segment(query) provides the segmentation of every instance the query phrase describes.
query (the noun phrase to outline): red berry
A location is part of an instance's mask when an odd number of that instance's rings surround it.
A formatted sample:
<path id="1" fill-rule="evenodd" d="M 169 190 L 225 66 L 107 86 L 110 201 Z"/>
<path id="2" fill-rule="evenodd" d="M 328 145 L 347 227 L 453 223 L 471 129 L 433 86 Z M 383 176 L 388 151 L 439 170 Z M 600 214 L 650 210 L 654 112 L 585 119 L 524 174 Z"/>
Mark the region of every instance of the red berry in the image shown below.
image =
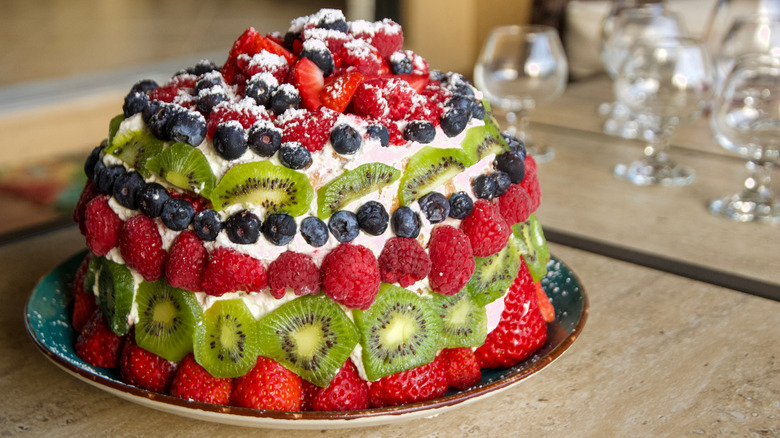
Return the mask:
<path id="1" fill-rule="evenodd" d="M 321 105 L 320 98 L 320 92 L 324 85 L 324 76 L 322 71 L 314 62 L 307 58 L 301 58 L 294 67 L 290 75 L 290 83 L 294 85 L 298 90 L 301 97 L 301 101 L 308 110 L 313 111 L 317 110 Z"/>
<path id="2" fill-rule="evenodd" d="M 226 121 L 235 120 L 239 122 L 244 129 L 248 129 L 259 120 L 268 118 L 262 109 L 250 103 L 246 99 L 237 103 L 226 101 L 219 104 L 215 107 L 209 115 L 207 123 L 207 137 L 212 138 L 219 124 Z"/>
<path id="3" fill-rule="evenodd" d="M 231 85 L 242 83 L 248 79 L 238 65 L 238 60 L 241 55 L 247 55 L 250 57 L 264 50 L 277 55 L 283 56 L 289 64 L 294 64 L 297 58 L 283 47 L 274 41 L 263 36 L 253 28 L 250 27 L 234 42 L 227 59 L 222 68 L 222 75 L 226 82 Z"/>
<path id="4" fill-rule="evenodd" d="M 475 355 L 481 368 L 501 368 L 513 366 L 529 356 L 546 342 L 547 336 L 546 325 L 538 305 L 536 289 L 527 265 L 523 261 L 518 275 L 504 298 L 505 307 L 502 313 L 497 327 L 489 333 L 484 344 L 475 350 Z"/>
<path id="5" fill-rule="evenodd" d="M 162 277 L 164 263 L 167 255 L 162 246 L 162 240 L 157 225 L 154 220 L 142 214 L 138 214 L 129 219 L 124 225 L 119 240 L 120 252 L 127 266 L 137 271 L 147 281 L 155 281 Z"/>
<path id="6" fill-rule="evenodd" d="M 355 39 L 344 43 L 342 47 L 333 57 L 338 59 L 339 66 L 336 71 L 337 74 L 352 72 L 358 72 L 365 75 L 378 76 L 390 74 L 391 70 L 377 49 L 361 39 Z"/>
<path id="7" fill-rule="evenodd" d="M 479 257 L 487 257 L 500 251 L 506 244 L 511 233 L 511 229 L 502 216 L 497 206 L 483 199 L 479 199 L 474 204 L 474 208 L 471 214 L 462 221 L 460 227 L 463 232 L 468 236 L 472 246 L 474 256 Z"/>
<path id="8" fill-rule="evenodd" d="M 302 40 L 296 40 L 299 46 L 298 53 L 302 50 L 302 42 L 311 39 L 316 39 L 324 42 L 330 52 L 334 55 L 339 52 L 345 43 L 354 39 L 352 35 L 336 30 L 312 27 L 306 27 L 301 34 Z"/>
<path id="9" fill-rule="evenodd" d="M 167 393 L 176 370 L 175 364 L 163 358 L 140 347 L 135 343 L 133 334 L 131 333 L 126 341 L 121 355 L 120 364 L 120 374 L 123 382 L 144 389 L 154 392 L 163 393 Z"/>
<path id="10" fill-rule="evenodd" d="M 417 94 L 407 81 L 396 78 L 374 78 L 366 80 L 358 87 L 353 100 L 354 109 L 357 114 L 380 119 L 399 120 L 404 119 L 413 103 L 413 99 Z"/>
<path id="11" fill-rule="evenodd" d="M 414 96 L 413 103 L 409 110 L 408 114 L 404 118 L 409 121 L 416 120 L 424 120 L 429 122 L 436 126 L 440 125 L 440 120 L 443 113 L 443 107 L 428 99 L 422 96 L 416 95 L 418 96 Z"/>
<path id="12" fill-rule="evenodd" d="M 303 410 L 322 411 L 339 411 L 369 409 L 368 394 L 368 383 L 360 377 L 355 366 L 350 359 L 344 365 L 326 388 L 321 388 L 303 380 L 304 391 L 303 404 Z"/>
<path id="13" fill-rule="evenodd" d="M 351 101 L 358 87 L 365 79 L 364 75 L 358 72 L 354 72 L 336 76 L 332 76 L 326 80 L 325 84 L 320 93 L 320 102 L 326 107 L 338 112 L 343 113 Z"/>
<path id="14" fill-rule="evenodd" d="M 183 199 L 190 203 L 193 206 L 195 214 L 201 211 L 212 207 L 211 201 L 201 196 L 195 194 L 189 193 L 184 193 L 173 191 L 172 190 L 169 194 L 171 198 Z"/>
<path id="15" fill-rule="evenodd" d="M 432 266 L 429 276 L 429 282 L 433 290 L 444 295 L 453 295 L 460 291 L 468 282 L 475 270 L 474 256 L 469 238 L 460 230 L 448 225 L 440 225 L 435 228 L 431 234 L 429 249 Z"/>
<path id="16" fill-rule="evenodd" d="M 541 203 L 541 199 L 542 195 L 541 188 L 537 175 L 537 166 L 534 158 L 529 154 L 524 161 L 525 169 L 525 175 L 523 180 L 520 184 L 529 194 L 531 201 L 531 212 L 535 211 Z"/>
<path id="17" fill-rule="evenodd" d="M 228 405 L 234 384 L 233 379 L 225 378 L 218 378 L 214 377 L 195 361 L 193 354 L 188 354 L 179 365 L 171 384 L 170 394 L 175 397 L 195 401 L 220 405 Z"/>
<path id="18" fill-rule="evenodd" d="M 293 111 L 289 110 L 276 119 L 276 124 L 282 131 L 282 142 L 297 142 L 302 144 L 311 152 L 315 152 L 321 150 L 330 139 L 331 130 L 340 114 L 328 108 L 322 108 L 316 111 L 311 111 L 301 110 Z"/>
<path id="19" fill-rule="evenodd" d="M 269 358 L 258 356 L 256 365 L 247 374 L 236 379 L 234 388 L 230 398 L 230 405 L 255 409 L 283 411 L 300 411 L 302 401 L 302 386 L 300 377 L 277 362 Z"/>
<path id="20" fill-rule="evenodd" d="M 172 85 L 164 85 L 156 88 L 149 93 L 149 99 L 163 102 L 172 103 L 179 94 L 179 87 Z"/>
<path id="21" fill-rule="evenodd" d="M 76 355 L 88 364 L 99 367 L 112 368 L 118 368 L 120 355 L 124 341 L 124 337 L 120 337 L 113 332 L 109 326 L 107 321 L 100 309 L 96 309 L 92 314 L 77 338 L 75 345 L 75 349 Z"/>
<path id="22" fill-rule="evenodd" d="M 429 82 L 429 78 L 427 74 L 426 75 L 410 74 L 403 74 L 401 75 L 396 75 L 397 77 L 407 81 L 412 88 L 420 94 L 427 86 Z M 442 103 L 440 102 L 433 102 L 436 103 Z"/>
<path id="23" fill-rule="evenodd" d="M 90 250 L 97 256 L 104 256 L 112 249 L 118 245 L 120 235 L 122 230 L 123 222 L 108 204 L 109 196 L 105 195 L 100 195 L 91 200 L 87 205 L 85 216 L 85 221 L 86 243 Z"/>
<path id="24" fill-rule="evenodd" d="M 477 384 L 481 381 L 481 373 L 480 368 L 473 351 L 471 347 L 464 347 L 460 348 L 445 349 L 440 352 L 437 358 L 441 363 L 446 375 L 447 381 L 449 386 L 457 389 L 464 389 Z"/>
<path id="25" fill-rule="evenodd" d="M 100 194 L 91 180 L 87 180 L 78 200 L 75 208 L 73 212 L 73 218 L 74 222 L 78 223 L 79 229 L 82 235 L 86 235 L 86 227 L 85 223 L 86 215 L 86 209 L 89 202 Z"/>
<path id="26" fill-rule="evenodd" d="M 554 307 L 546 293 L 543 288 L 540 281 L 534 283 L 536 290 L 537 301 L 540 311 L 545 322 L 551 322 L 555 320 L 555 311 Z"/>
<path id="27" fill-rule="evenodd" d="M 167 260 L 165 264 L 165 276 L 168 283 L 172 286 L 192 291 L 200 291 L 204 269 L 208 260 L 208 253 L 200 239 L 191 230 L 184 230 L 176 238 L 168 254 Z"/>
<path id="28" fill-rule="evenodd" d="M 369 389 L 369 402 L 372 407 L 396 406 L 430 400 L 443 396 L 448 387 L 446 376 L 440 361 L 436 360 L 428 364 L 382 378 L 372 383 Z"/>
<path id="29" fill-rule="evenodd" d="M 261 73 L 270 73 L 280 83 L 285 82 L 291 70 L 291 66 L 287 59 L 280 55 L 277 55 L 264 50 L 259 53 L 252 56 L 246 55 L 242 55 L 237 59 L 237 64 L 243 73 L 243 78 L 250 79 L 255 75 Z"/>
<path id="30" fill-rule="evenodd" d="M 271 295 L 278 299 L 285 295 L 287 288 L 292 289 L 296 295 L 317 294 L 320 290 L 320 276 L 319 269 L 310 256 L 304 254 L 291 251 L 285 251 L 269 265 L 268 274 L 268 282 Z"/>
<path id="31" fill-rule="evenodd" d="M 78 333 L 81 331 L 94 311 L 97 307 L 95 296 L 92 290 L 85 290 L 84 286 L 91 256 L 88 254 L 82 262 L 76 272 L 72 290 L 74 302 L 72 317 L 71 321 L 74 331 Z"/>
<path id="32" fill-rule="evenodd" d="M 375 47 L 383 58 L 389 58 L 391 54 L 402 49 L 404 38 L 402 28 L 398 23 L 386 18 L 384 20 L 372 23 L 366 22 L 352 23 L 351 32 L 355 37 L 365 40 Z"/>
<path id="33" fill-rule="evenodd" d="M 378 259 L 378 264 L 380 271 L 382 281 L 386 283 L 397 283 L 402 287 L 407 287 L 428 276 L 431 269 L 431 259 L 417 240 L 410 238 L 393 237 L 387 241 Z"/>
<path id="34" fill-rule="evenodd" d="M 427 97 L 430 101 L 439 105 L 443 105 L 447 99 L 448 99 L 452 96 L 452 92 L 447 89 L 443 86 L 441 82 L 437 81 L 429 81 L 422 90 L 420 94 Z"/>
<path id="35" fill-rule="evenodd" d="M 367 309 L 374 301 L 380 287 L 380 275 L 377 262 L 370 250 L 362 245 L 343 243 L 325 256 L 321 268 L 322 287 L 325 294 L 335 301 L 350 308 Z"/>
<path id="36" fill-rule="evenodd" d="M 532 201 L 526 190 L 520 184 L 512 184 L 504 195 L 498 199 L 499 208 L 501 215 L 509 226 L 526 221 L 532 212 Z"/>
<path id="37" fill-rule="evenodd" d="M 211 254 L 203 275 L 202 290 L 208 294 L 215 296 L 220 296 L 229 292 L 242 291 L 251 292 L 263 290 L 267 283 L 265 267 L 261 261 L 232 249 L 218 246 Z"/>

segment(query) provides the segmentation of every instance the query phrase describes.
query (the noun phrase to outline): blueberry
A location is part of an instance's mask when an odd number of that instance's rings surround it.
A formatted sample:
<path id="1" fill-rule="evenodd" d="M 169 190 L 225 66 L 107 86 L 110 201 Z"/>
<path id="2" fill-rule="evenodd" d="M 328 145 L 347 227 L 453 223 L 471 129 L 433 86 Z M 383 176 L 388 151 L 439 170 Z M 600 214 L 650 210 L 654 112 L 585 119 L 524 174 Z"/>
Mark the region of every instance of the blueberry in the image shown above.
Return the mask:
<path id="1" fill-rule="evenodd" d="M 293 238 L 297 231 L 297 225 L 294 218 L 290 215 L 285 213 L 270 214 L 262 224 L 261 230 L 266 239 L 275 245 L 280 246 L 288 244 Z"/>
<path id="2" fill-rule="evenodd" d="M 94 182 L 98 192 L 103 194 L 112 195 L 113 191 L 113 187 L 117 178 L 127 172 L 123 165 L 115 165 L 105 166 L 95 165 L 95 177 Z"/>
<path id="3" fill-rule="evenodd" d="M 131 88 L 130 93 L 137 92 L 149 93 L 150 92 L 159 86 L 157 82 L 151 79 L 144 79 L 135 83 Z"/>
<path id="4" fill-rule="evenodd" d="M 204 114 L 208 114 L 218 105 L 223 102 L 228 100 L 228 96 L 223 92 L 219 92 L 207 93 L 200 95 L 197 100 L 196 105 L 197 110 Z"/>
<path id="5" fill-rule="evenodd" d="M 295 142 L 288 142 L 283 144 L 282 144 L 279 150 L 279 159 L 282 165 L 291 169 L 302 169 L 308 166 L 312 162 L 311 154 L 308 149 L 299 143 Z"/>
<path id="6" fill-rule="evenodd" d="M 344 19 L 339 19 L 333 20 L 328 17 L 323 17 L 318 23 L 316 27 L 319 28 L 332 30 L 336 30 L 343 33 L 347 33 L 349 31 L 349 27 Z"/>
<path id="7" fill-rule="evenodd" d="M 331 53 L 322 41 L 314 39 L 310 39 L 303 43 L 303 48 L 300 54 L 300 58 L 307 58 L 313 62 L 323 73 L 324 77 L 327 77 L 331 75 L 335 69 L 335 65 L 333 57 Z"/>
<path id="8" fill-rule="evenodd" d="M 404 139 L 410 141 L 414 141 L 425 144 L 432 142 L 435 136 L 435 127 L 429 122 L 425 121 L 415 120 L 408 123 L 403 134 Z"/>
<path id="9" fill-rule="evenodd" d="M 475 119 L 480 119 L 480 120 L 485 118 L 486 112 L 483 102 L 477 99 L 472 107 L 471 113 L 471 117 Z"/>
<path id="10" fill-rule="evenodd" d="M 440 123 L 443 131 L 448 137 L 453 137 L 458 135 L 464 130 L 470 119 L 471 115 L 470 110 L 458 108 L 448 108 L 441 117 Z"/>
<path id="11" fill-rule="evenodd" d="M 126 118 L 139 113 L 143 112 L 144 108 L 149 105 L 149 99 L 148 95 L 144 93 L 139 91 L 134 91 L 136 92 L 131 92 L 125 97 L 123 107 L 123 113 Z"/>
<path id="12" fill-rule="evenodd" d="M 209 60 L 203 59 L 198 62 L 195 66 L 187 68 L 186 71 L 187 73 L 196 75 L 200 76 L 210 72 L 219 70 L 219 68 L 216 64 Z"/>
<path id="13" fill-rule="evenodd" d="M 321 247 L 329 240 L 329 230 L 325 223 L 317 217 L 306 217 L 301 223 L 301 234 L 306 242 L 315 247 Z"/>
<path id="14" fill-rule="evenodd" d="M 385 232 L 388 226 L 389 220 L 389 215 L 384 206 L 380 203 L 376 201 L 369 201 L 361 206 L 358 210 L 356 215 L 360 229 L 369 234 L 377 236 Z"/>
<path id="15" fill-rule="evenodd" d="M 195 233 L 202 241 L 214 241 L 222 229 L 224 225 L 221 220 L 219 215 L 214 209 L 204 209 L 194 214 L 192 225 Z"/>
<path id="16" fill-rule="evenodd" d="M 247 210 L 242 210 L 227 218 L 225 222 L 225 229 L 228 237 L 231 242 L 239 244 L 252 244 L 258 241 L 261 227 L 261 222 L 257 215 Z"/>
<path id="17" fill-rule="evenodd" d="M 512 183 L 510 176 L 505 172 L 501 171 L 497 171 L 491 174 L 493 178 L 496 183 L 496 191 L 495 196 L 499 197 L 505 194 L 509 188 Z"/>
<path id="18" fill-rule="evenodd" d="M 187 228 L 191 223 L 195 213 L 193 205 L 184 199 L 171 197 L 163 203 L 161 217 L 163 224 L 168 228 L 174 231 L 181 231 Z"/>
<path id="19" fill-rule="evenodd" d="M 205 139 L 207 130 L 206 121 L 203 115 L 197 112 L 191 111 L 182 111 L 175 114 L 170 120 L 168 124 L 168 129 L 170 137 L 175 141 L 187 143 L 193 146 L 199 146 Z"/>
<path id="20" fill-rule="evenodd" d="M 510 152 L 518 156 L 523 161 L 526 159 L 527 153 L 526 147 L 522 141 L 507 132 L 501 134 L 509 146 Z"/>
<path id="21" fill-rule="evenodd" d="M 419 205 L 421 210 L 431 224 L 435 224 L 444 221 L 448 216 L 450 212 L 450 205 L 446 197 L 440 193 L 436 192 L 432 192 L 425 195 L 418 200 Z"/>
<path id="22" fill-rule="evenodd" d="M 211 89 L 211 88 L 224 86 L 224 80 L 222 76 L 218 71 L 213 73 L 205 74 L 196 81 L 194 88 L 196 94 L 198 94 L 203 90 Z"/>
<path id="23" fill-rule="evenodd" d="M 170 131 L 167 130 L 168 123 L 172 118 L 175 115 L 184 109 L 173 104 L 161 104 L 159 108 L 150 118 L 148 123 L 148 127 L 151 133 L 160 140 L 167 141 L 171 140 L 170 135 Z"/>
<path id="24" fill-rule="evenodd" d="M 418 214 L 408 207 L 402 206 L 394 211 L 391 218 L 391 228 L 396 235 L 400 237 L 415 238 L 419 235 L 421 227 L 421 220 Z"/>
<path id="25" fill-rule="evenodd" d="M 138 209 L 137 195 L 145 185 L 145 182 L 143 178 L 138 172 L 130 171 L 118 176 L 113 187 L 113 196 L 120 205 L 133 210 Z"/>
<path id="26" fill-rule="evenodd" d="M 103 145 L 95 147 L 90 153 L 85 161 L 84 166 L 84 170 L 86 175 L 89 180 L 94 180 L 95 170 L 95 166 L 100 160 L 100 156 L 103 149 Z"/>
<path id="27" fill-rule="evenodd" d="M 353 154 L 361 147 L 361 137 L 357 130 L 347 124 L 343 124 L 338 126 L 331 132 L 330 139 L 332 146 L 338 153 L 343 155 L 348 154 Z"/>
<path id="28" fill-rule="evenodd" d="M 447 73 L 447 83 L 446 87 L 455 95 L 461 95 L 470 97 L 474 98 L 474 92 L 473 87 L 469 81 L 464 78 L 461 74 L 457 73 Z"/>
<path id="29" fill-rule="evenodd" d="M 371 138 L 379 141 L 382 147 L 387 147 L 390 141 L 389 134 L 387 127 L 381 124 L 377 124 L 368 126 L 367 131 L 368 136 Z"/>
<path id="30" fill-rule="evenodd" d="M 346 210 L 340 210 L 332 215 L 328 223 L 328 227 L 331 232 L 338 241 L 343 243 L 353 241 L 358 235 L 360 229 L 357 217 L 354 213 Z"/>
<path id="31" fill-rule="evenodd" d="M 249 148 L 257 154 L 264 157 L 271 157 L 278 151 L 281 145 L 281 131 L 277 128 L 269 124 L 261 124 L 259 123 L 254 125 L 249 129 L 247 141 Z"/>
<path id="32" fill-rule="evenodd" d="M 443 82 L 447 79 L 445 74 L 440 70 L 436 69 L 432 70 L 430 70 L 429 75 L 430 80 L 439 82 Z"/>
<path id="33" fill-rule="evenodd" d="M 394 53 L 390 56 L 390 66 L 392 73 L 396 75 L 407 74 L 411 74 L 414 70 L 412 62 L 404 53 L 399 51 Z"/>
<path id="34" fill-rule="evenodd" d="M 455 219 L 464 219 L 472 213 L 473 209 L 473 202 L 469 196 L 464 192 L 457 192 L 449 197 L 448 201 L 450 205 L 450 211 L 449 216 Z"/>
<path id="35" fill-rule="evenodd" d="M 472 181 L 472 189 L 476 197 L 479 198 L 489 200 L 495 197 L 497 188 L 496 182 L 492 175 L 481 174 Z"/>
<path id="36" fill-rule="evenodd" d="M 272 94 L 271 101 L 271 108 L 275 114 L 279 115 L 283 113 L 288 109 L 298 109 L 300 104 L 300 97 L 296 88 L 289 84 L 283 84 Z"/>
<path id="37" fill-rule="evenodd" d="M 213 140 L 213 144 L 214 148 L 221 157 L 227 160 L 233 160 L 242 156 L 247 149 L 247 136 L 246 131 L 238 121 L 232 120 L 218 124 L 214 133 Z"/>
<path id="38" fill-rule="evenodd" d="M 283 41 L 283 46 L 287 49 L 292 52 L 293 50 L 293 46 L 296 40 L 300 39 L 301 33 L 299 32 L 291 32 L 289 31 L 285 33 Z"/>
<path id="39" fill-rule="evenodd" d="M 445 102 L 445 108 L 454 108 L 466 110 L 470 113 L 472 109 L 475 102 L 474 100 L 466 96 L 460 95 L 454 95 Z"/>
<path id="40" fill-rule="evenodd" d="M 505 152 L 498 155 L 495 160 L 494 165 L 496 169 L 505 173 L 508 175 L 512 183 L 518 184 L 523 181 L 525 174 L 524 160 L 519 156 L 511 152 Z"/>
<path id="41" fill-rule="evenodd" d="M 258 77 L 250 80 L 247 84 L 245 90 L 245 96 L 254 99 L 257 105 L 268 107 L 271 101 L 272 96 L 278 85 L 275 81 L 267 78 L 263 78 L 263 75 L 258 75 Z"/>
<path id="42" fill-rule="evenodd" d="M 159 217 L 162 213 L 164 203 L 170 198 L 168 191 L 160 184 L 152 182 L 147 184 L 139 192 L 136 200 L 141 212 L 150 218 L 154 218 Z"/>
<path id="43" fill-rule="evenodd" d="M 150 122 L 153 115 L 157 113 L 158 110 L 162 107 L 164 103 L 156 100 L 152 100 L 142 112 L 142 119 L 148 126 Z"/>

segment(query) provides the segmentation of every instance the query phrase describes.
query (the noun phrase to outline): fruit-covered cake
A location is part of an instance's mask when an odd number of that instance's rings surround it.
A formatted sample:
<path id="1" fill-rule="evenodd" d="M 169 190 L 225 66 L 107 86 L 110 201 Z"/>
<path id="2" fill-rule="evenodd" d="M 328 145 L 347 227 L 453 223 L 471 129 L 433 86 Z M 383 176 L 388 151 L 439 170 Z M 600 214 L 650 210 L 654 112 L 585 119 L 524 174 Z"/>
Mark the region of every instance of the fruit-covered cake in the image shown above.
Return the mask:
<path id="1" fill-rule="evenodd" d="M 148 79 L 133 84 L 117 117 L 110 121 L 108 137 L 86 158 L 85 171 L 88 179 L 74 214 L 90 251 L 76 273 L 72 322 L 77 355 L 90 365 L 118 369 L 124 382 L 147 390 L 207 403 L 272 410 L 355 410 L 406 404 L 441 397 L 449 388 L 462 389 L 481 383 L 480 369 L 516 366 L 546 342 L 546 325 L 554 313 L 539 283 L 550 255 L 534 212 L 542 198 L 534 161 L 517 138 L 501 133 L 482 94 L 459 74 L 431 70 L 423 57 L 403 48 L 403 31 L 393 20 L 347 22 L 340 11 L 327 9 L 293 20 L 287 32 L 262 34 L 250 27 L 235 41 L 222 66 L 206 60 L 180 71 L 163 85 Z"/>

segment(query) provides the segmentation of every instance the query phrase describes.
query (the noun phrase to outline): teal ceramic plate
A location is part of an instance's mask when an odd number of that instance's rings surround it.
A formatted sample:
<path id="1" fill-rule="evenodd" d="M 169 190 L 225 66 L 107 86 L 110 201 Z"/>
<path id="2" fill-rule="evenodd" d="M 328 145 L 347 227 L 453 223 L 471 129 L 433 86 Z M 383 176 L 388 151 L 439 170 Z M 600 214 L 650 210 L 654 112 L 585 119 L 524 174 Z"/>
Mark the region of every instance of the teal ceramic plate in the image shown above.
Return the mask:
<path id="1" fill-rule="evenodd" d="M 83 253 L 69 259 L 43 278 L 33 291 L 27 303 L 25 320 L 27 331 L 39 349 L 55 364 L 73 376 L 124 399 L 159 410 L 197 419 L 235 425 L 285 429 L 325 429 L 373 426 L 424 417 L 432 417 L 454 408 L 463 406 L 495 394 L 517 384 L 550 364 L 569 348 L 579 335 L 587 319 L 588 305 L 587 297 L 575 274 L 554 256 L 548 266 L 549 272 L 542 282 L 556 310 L 556 320 L 548 325 L 548 340 L 544 347 L 531 357 L 514 367 L 508 369 L 483 371 L 481 384 L 462 391 L 449 391 L 444 397 L 431 401 L 398 407 L 336 413 L 330 412 L 287 412 L 265 411 L 220 406 L 188 401 L 162 394 L 145 391 L 122 383 L 117 371 L 89 366 L 76 356 L 73 347 L 75 336 L 69 324 L 70 287 L 75 271 L 84 255 Z"/>

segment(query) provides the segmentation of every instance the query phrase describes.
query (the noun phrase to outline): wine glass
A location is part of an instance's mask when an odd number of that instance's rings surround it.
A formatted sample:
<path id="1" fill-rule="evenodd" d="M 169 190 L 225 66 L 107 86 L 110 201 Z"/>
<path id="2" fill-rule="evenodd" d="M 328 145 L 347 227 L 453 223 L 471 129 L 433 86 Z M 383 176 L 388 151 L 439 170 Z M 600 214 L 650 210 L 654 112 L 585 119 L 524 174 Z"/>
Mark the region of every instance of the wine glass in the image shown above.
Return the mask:
<path id="1" fill-rule="evenodd" d="M 740 193 L 712 201 L 709 206 L 710 212 L 741 222 L 755 221 L 776 223 L 780 222 L 780 203 L 773 196 L 770 186 L 770 178 L 773 166 L 780 154 L 780 57 L 765 55 L 749 55 L 738 59 L 730 73 L 726 77 L 722 88 L 717 96 L 710 119 L 712 129 L 718 143 L 728 149 L 746 157 L 749 174 Z"/>
<path id="2" fill-rule="evenodd" d="M 680 120 L 697 115 L 704 108 L 713 88 L 714 74 L 708 53 L 702 41 L 689 38 L 664 38 L 655 40 L 639 40 L 628 54 L 615 81 L 614 87 L 618 100 L 634 112 L 646 116 L 649 130 L 645 133 L 648 141 L 642 158 L 629 164 L 617 164 L 613 175 L 637 185 L 654 185 L 658 184 L 676 186 L 690 184 L 695 178 L 695 170 L 677 164 L 669 156 L 669 138 Z"/>
<path id="3" fill-rule="evenodd" d="M 482 50 L 474 71 L 475 84 L 484 94 L 492 105 L 503 112 L 509 125 L 507 130 L 522 141 L 538 162 L 549 161 L 553 156 L 553 150 L 539 143 L 534 143 L 528 130 L 528 113 L 539 104 L 553 100 L 560 96 L 565 89 L 568 76 L 568 63 L 557 31 L 553 27 L 538 25 L 520 26 L 514 25 L 498 27 L 492 30 Z"/>
<path id="4" fill-rule="evenodd" d="M 780 55 L 780 16 L 764 14 L 752 14 L 750 15 L 736 17 L 726 33 L 722 37 L 720 44 L 713 44 L 716 48 L 713 53 L 716 70 L 717 82 L 720 86 L 732 67 L 735 59 L 743 55 L 754 54 L 761 54 Z"/>
<path id="5" fill-rule="evenodd" d="M 727 39 L 726 35 L 732 30 L 736 21 L 742 17 L 777 17 L 780 13 L 780 0 L 717 0 L 710 14 L 704 34 L 704 38 L 708 45 L 708 50 L 715 56 L 719 51 L 720 45 Z M 748 41 L 744 40 L 749 46 L 753 44 Z M 731 69 L 726 69 L 723 74 L 727 73 Z"/>

